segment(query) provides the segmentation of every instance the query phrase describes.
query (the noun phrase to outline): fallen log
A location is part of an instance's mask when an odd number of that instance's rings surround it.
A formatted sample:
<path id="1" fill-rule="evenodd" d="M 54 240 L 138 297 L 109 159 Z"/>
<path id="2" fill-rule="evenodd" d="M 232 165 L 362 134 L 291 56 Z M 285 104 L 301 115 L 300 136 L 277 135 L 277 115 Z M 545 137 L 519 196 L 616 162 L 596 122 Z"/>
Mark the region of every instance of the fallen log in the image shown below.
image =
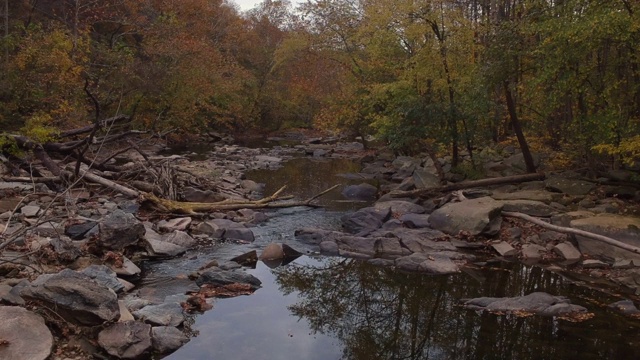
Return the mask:
<path id="1" fill-rule="evenodd" d="M 534 174 L 529 174 L 509 176 L 497 178 L 492 178 L 470 181 L 465 181 L 448 185 L 436 187 L 406 191 L 392 191 L 388 194 L 393 198 L 412 197 L 430 197 L 441 193 L 478 187 L 508 184 L 512 184 L 531 181 L 544 180 L 546 176 L 544 173 L 536 173 Z"/>
<path id="2" fill-rule="evenodd" d="M 320 193 L 302 201 L 289 201 L 275 202 L 281 200 L 287 200 L 293 198 L 289 196 L 280 197 L 280 193 L 287 187 L 284 186 L 270 196 L 259 200 L 251 201 L 250 200 L 244 201 L 225 200 L 220 202 L 210 203 L 184 202 L 170 200 L 159 198 L 152 194 L 148 193 L 143 194 L 143 199 L 147 201 L 156 209 L 163 212 L 193 215 L 206 212 L 223 211 L 245 209 L 269 209 L 293 207 L 299 206 L 318 207 L 318 205 L 312 204 L 312 201 L 338 187 L 338 184 Z"/>
<path id="3" fill-rule="evenodd" d="M 640 248 L 619 241 L 612 238 L 578 229 L 550 224 L 539 219 L 522 213 L 514 212 L 507 212 L 503 211 L 502 214 L 504 216 L 518 218 L 531 222 L 544 228 L 558 232 L 577 235 L 603 242 L 622 249 L 630 251 L 637 254 L 640 254 Z"/>

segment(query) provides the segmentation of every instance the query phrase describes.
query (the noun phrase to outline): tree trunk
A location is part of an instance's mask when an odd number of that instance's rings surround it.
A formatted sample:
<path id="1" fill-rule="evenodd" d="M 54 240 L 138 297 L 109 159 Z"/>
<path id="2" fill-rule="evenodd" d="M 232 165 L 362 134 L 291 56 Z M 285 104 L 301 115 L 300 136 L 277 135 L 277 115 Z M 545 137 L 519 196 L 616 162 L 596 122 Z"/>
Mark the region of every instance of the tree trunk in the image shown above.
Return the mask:
<path id="1" fill-rule="evenodd" d="M 512 94 L 508 80 L 503 83 L 505 94 L 506 102 L 512 125 L 520 146 L 528 173 L 535 173 L 536 171 L 535 165 L 529 148 L 524 135 L 522 131 L 522 128 L 518 118 L 514 100 Z"/>

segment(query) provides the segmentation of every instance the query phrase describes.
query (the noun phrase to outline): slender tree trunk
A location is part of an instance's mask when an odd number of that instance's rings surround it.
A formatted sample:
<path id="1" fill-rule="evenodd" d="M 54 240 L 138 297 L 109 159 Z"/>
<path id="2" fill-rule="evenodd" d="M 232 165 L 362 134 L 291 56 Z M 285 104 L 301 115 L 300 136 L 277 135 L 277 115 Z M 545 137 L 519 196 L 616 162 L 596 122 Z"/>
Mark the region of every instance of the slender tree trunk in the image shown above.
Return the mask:
<path id="1" fill-rule="evenodd" d="M 6 41 L 9 35 L 9 4 L 8 0 L 5 0 L 4 7 L 4 35 Z M 9 62 L 9 47 L 5 45 L 5 60 L 7 66 Z"/>
<path id="2" fill-rule="evenodd" d="M 503 83 L 506 101 L 508 110 L 513 128 L 519 143 L 524 159 L 527 170 L 527 172 L 532 173 L 536 172 L 534 161 L 524 135 L 522 131 L 522 128 L 518 118 L 514 100 L 512 94 L 510 87 L 509 81 L 508 80 Z"/>

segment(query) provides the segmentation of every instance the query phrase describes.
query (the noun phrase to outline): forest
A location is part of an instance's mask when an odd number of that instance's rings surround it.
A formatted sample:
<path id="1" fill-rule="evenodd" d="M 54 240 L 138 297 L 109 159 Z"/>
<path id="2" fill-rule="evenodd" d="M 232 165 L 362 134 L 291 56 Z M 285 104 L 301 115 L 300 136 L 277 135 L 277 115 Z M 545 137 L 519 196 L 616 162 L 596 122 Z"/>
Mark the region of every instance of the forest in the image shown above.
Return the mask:
<path id="1" fill-rule="evenodd" d="M 236 4 L 222 0 L 24 0 L 4 1 L 2 5 L 0 100 L 0 147 L 10 148 L 17 134 L 43 144 L 66 131 L 122 115 L 132 119 L 133 129 L 180 138 L 209 131 L 262 133 L 294 127 L 321 129 L 368 138 L 374 136 L 399 153 L 409 154 L 426 151 L 449 154 L 455 167 L 463 153 L 472 158 L 480 147 L 508 141 L 524 149 L 556 151 L 555 166 L 608 167 L 633 166 L 640 154 L 640 4 L 629 0 L 310 0 L 294 6 L 287 1 L 266 0 L 253 9 L 242 13 Z"/>

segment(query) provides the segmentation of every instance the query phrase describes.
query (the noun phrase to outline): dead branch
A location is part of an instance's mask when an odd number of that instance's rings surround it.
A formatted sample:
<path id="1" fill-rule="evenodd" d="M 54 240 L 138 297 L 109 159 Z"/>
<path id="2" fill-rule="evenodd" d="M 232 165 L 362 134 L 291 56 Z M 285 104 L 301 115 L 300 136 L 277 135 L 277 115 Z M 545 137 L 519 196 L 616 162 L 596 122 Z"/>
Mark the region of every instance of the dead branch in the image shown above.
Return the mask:
<path id="1" fill-rule="evenodd" d="M 303 201 L 281 201 L 292 197 L 290 196 L 279 196 L 286 187 L 285 185 L 272 195 L 263 199 L 254 201 L 244 200 L 236 201 L 228 199 L 217 203 L 208 203 L 182 202 L 163 199 L 159 198 L 152 194 L 147 193 L 143 194 L 143 198 L 150 203 L 157 210 L 164 212 L 184 214 L 195 214 L 199 213 L 229 210 L 248 209 L 265 209 L 284 208 L 300 206 L 316 207 L 319 206 L 311 203 L 314 200 L 339 186 L 340 185 L 336 185 L 331 188 L 326 190 Z"/>
<path id="2" fill-rule="evenodd" d="M 411 197 L 431 197 L 441 193 L 477 187 L 481 187 L 506 184 L 512 184 L 531 181 L 541 180 L 545 179 L 545 173 L 537 173 L 535 174 L 530 174 L 518 175 L 496 178 L 491 178 L 472 181 L 466 181 L 449 185 L 408 191 L 394 191 L 390 192 L 390 196 L 394 198 Z"/>
<path id="3" fill-rule="evenodd" d="M 640 248 L 630 245 L 608 237 L 590 232 L 573 228 L 550 224 L 539 219 L 522 213 L 514 212 L 507 212 L 503 211 L 502 216 L 513 217 L 523 219 L 550 230 L 568 234 L 572 234 L 581 236 L 595 240 L 604 242 L 610 245 L 639 254 L 640 254 Z"/>

